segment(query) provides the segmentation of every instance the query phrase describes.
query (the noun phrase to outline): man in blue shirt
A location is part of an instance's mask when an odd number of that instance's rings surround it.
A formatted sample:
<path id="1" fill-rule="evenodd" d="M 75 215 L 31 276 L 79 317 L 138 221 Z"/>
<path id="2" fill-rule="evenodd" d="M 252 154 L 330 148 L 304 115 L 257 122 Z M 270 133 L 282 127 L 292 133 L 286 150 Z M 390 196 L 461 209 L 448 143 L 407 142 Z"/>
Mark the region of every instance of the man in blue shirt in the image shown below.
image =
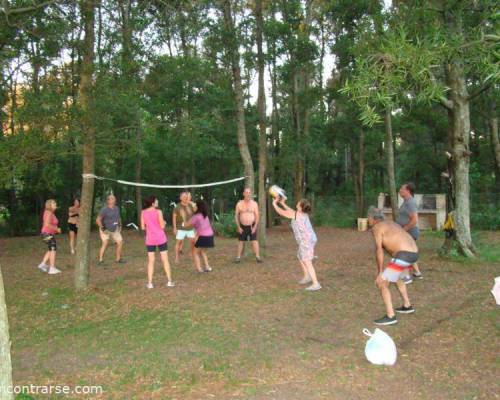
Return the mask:
<path id="1" fill-rule="evenodd" d="M 418 210 L 416 202 L 414 198 L 415 186 L 412 182 L 406 182 L 400 188 L 399 193 L 403 199 L 403 202 L 399 210 L 399 214 L 396 222 L 406 231 L 410 234 L 415 241 L 417 240 L 420 234 L 418 223 Z M 419 279 L 424 278 L 416 262 L 413 265 L 414 272 L 413 277 Z M 402 280 L 407 284 L 412 283 L 413 279 L 410 275 Z"/>
<path id="2" fill-rule="evenodd" d="M 111 194 L 106 198 L 106 205 L 101 209 L 96 221 L 96 222 L 99 227 L 99 231 L 102 243 L 99 253 L 99 258 L 98 265 L 103 265 L 104 261 L 103 260 L 104 254 L 110 239 L 114 241 L 116 245 L 116 262 L 121 264 L 126 262 L 121 258 L 123 243 L 123 239 L 121 233 L 121 224 L 120 211 L 116 204 L 116 200 L 115 196 Z"/>

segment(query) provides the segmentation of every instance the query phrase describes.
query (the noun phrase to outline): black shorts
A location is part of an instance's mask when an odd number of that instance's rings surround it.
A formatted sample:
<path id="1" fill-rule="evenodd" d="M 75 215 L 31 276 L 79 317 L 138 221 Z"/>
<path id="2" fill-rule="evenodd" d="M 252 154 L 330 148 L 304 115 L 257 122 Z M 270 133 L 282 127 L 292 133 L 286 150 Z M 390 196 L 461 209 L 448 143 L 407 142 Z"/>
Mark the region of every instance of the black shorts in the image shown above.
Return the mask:
<path id="1" fill-rule="evenodd" d="M 43 242 L 48 246 L 48 250 L 51 251 L 55 251 L 57 250 L 57 246 L 56 242 L 55 235 L 52 234 L 42 233 L 41 236 Z"/>
<path id="2" fill-rule="evenodd" d="M 148 252 L 155 252 L 158 247 L 159 252 L 163 252 L 168 251 L 168 242 L 165 242 L 165 243 L 158 245 L 146 245 L 147 251 Z"/>
<path id="3" fill-rule="evenodd" d="M 393 257 L 393 258 L 398 259 L 405 262 L 410 264 L 414 264 L 418 259 L 418 253 L 405 251 L 398 251 Z"/>
<path id="4" fill-rule="evenodd" d="M 195 247 L 198 248 L 213 248 L 214 246 L 214 236 L 199 236 L 195 244 Z"/>
<path id="5" fill-rule="evenodd" d="M 76 234 L 78 233 L 78 229 L 77 225 L 72 223 L 68 223 L 68 225 L 69 231 L 74 232 Z"/>
<path id="6" fill-rule="evenodd" d="M 243 231 L 239 236 L 239 241 L 246 241 L 250 240 L 251 241 L 255 241 L 257 240 L 257 236 L 256 232 L 252 234 L 252 230 L 253 226 L 249 225 L 241 225 L 241 227 Z"/>

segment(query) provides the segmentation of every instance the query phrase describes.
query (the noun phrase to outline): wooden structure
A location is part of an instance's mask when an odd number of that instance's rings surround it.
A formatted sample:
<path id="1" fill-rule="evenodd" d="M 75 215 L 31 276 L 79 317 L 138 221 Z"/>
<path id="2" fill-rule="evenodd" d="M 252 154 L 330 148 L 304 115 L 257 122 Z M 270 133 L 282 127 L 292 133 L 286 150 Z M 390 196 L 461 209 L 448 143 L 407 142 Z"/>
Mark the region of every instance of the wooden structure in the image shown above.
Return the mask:
<path id="1" fill-rule="evenodd" d="M 418 207 L 419 225 L 418 223 L 420 229 L 425 229 L 442 230 L 446 217 L 446 194 L 415 194 L 414 197 Z M 386 218 L 392 219 L 392 212 L 390 198 L 389 194 L 380 193 L 378 197 L 378 208 L 382 209 Z M 403 202 L 402 197 L 398 195 L 398 207 L 400 207 Z"/>

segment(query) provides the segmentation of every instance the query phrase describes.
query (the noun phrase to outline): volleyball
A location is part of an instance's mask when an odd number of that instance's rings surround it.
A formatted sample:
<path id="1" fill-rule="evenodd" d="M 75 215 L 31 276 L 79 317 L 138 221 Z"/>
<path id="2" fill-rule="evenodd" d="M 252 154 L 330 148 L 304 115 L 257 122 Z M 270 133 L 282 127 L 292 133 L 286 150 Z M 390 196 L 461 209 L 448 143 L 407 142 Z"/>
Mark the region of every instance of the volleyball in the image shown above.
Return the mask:
<path id="1" fill-rule="evenodd" d="M 280 198 L 287 199 L 287 198 L 283 189 L 276 185 L 272 185 L 269 189 L 269 194 L 274 198 Z"/>

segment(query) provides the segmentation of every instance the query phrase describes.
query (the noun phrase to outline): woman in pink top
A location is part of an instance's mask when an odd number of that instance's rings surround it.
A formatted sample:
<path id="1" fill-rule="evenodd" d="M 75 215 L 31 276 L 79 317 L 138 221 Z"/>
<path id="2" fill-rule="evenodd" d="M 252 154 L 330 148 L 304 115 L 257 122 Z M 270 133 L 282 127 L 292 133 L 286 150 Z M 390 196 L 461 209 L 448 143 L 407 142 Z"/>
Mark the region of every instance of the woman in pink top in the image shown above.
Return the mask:
<path id="1" fill-rule="evenodd" d="M 214 247 L 214 232 L 211 226 L 208 216 L 208 207 L 205 201 L 200 200 L 196 202 L 197 209 L 196 212 L 188 223 L 183 223 L 184 228 L 193 226 L 196 231 L 195 253 L 194 256 L 196 267 L 199 273 L 212 271 L 212 269 L 209 265 L 206 249 Z M 201 267 L 200 255 L 203 258 L 205 266 L 203 270 Z"/>
<path id="2" fill-rule="evenodd" d="M 156 248 L 158 248 L 165 272 L 168 280 L 167 287 L 174 287 L 175 285 L 171 278 L 171 272 L 168 255 L 167 237 L 164 228 L 165 230 L 166 223 L 163 217 L 162 211 L 158 209 L 158 199 L 154 196 L 150 196 L 144 199 L 144 208 L 141 214 L 141 229 L 146 232 L 145 242 L 148 254 L 148 263 L 147 267 L 148 279 L 147 288 L 152 290 L 153 286 L 152 280 L 153 278 L 155 259 L 155 254 Z"/>
<path id="3" fill-rule="evenodd" d="M 40 270 L 49 274 L 57 274 L 61 272 L 55 265 L 57 247 L 55 235 L 61 232 L 61 230 L 58 226 L 58 220 L 54 213 L 57 208 L 56 200 L 50 199 L 45 202 L 45 210 L 43 216 L 43 222 L 41 232 L 42 240 L 48 245 L 48 249 L 38 267 Z"/>

